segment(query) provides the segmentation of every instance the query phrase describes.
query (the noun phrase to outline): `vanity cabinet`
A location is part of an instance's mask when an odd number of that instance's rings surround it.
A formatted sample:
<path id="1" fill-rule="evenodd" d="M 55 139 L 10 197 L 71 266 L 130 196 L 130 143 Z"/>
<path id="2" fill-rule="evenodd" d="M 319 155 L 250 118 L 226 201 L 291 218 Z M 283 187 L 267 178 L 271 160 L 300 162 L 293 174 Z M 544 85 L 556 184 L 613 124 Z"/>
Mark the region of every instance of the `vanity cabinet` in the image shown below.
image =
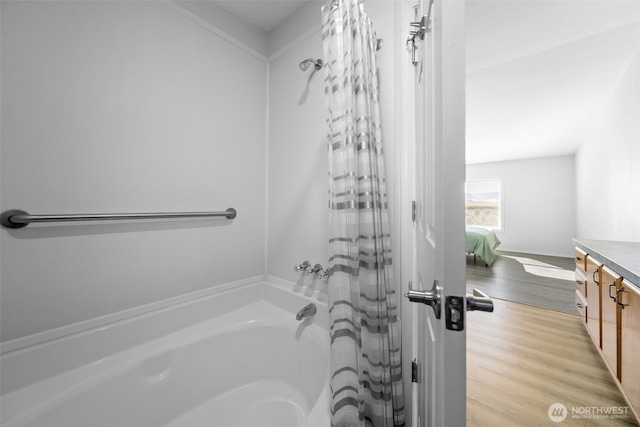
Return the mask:
<path id="1" fill-rule="evenodd" d="M 596 250 L 592 249 L 575 239 L 576 244 L 575 253 L 576 306 L 587 330 L 593 339 L 612 375 L 616 380 L 635 417 L 639 420 L 640 406 L 640 288 L 636 285 L 640 285 L 640 243 L 596 241 L 588 241 Z"/>

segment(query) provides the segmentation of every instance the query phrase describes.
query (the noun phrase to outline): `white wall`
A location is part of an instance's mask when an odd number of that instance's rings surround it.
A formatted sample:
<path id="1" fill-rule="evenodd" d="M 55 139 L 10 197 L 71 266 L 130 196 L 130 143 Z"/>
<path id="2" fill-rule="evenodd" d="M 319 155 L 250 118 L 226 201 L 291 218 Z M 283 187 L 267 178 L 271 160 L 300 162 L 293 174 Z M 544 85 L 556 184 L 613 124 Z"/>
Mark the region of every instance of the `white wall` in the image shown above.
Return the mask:
<path id="1" fill-rule="evenodd" d="M 538 254 L 571 257 L 573 252 L 572 237 L 575 237 L 575 205 L 574 156 L 562 156 L 543 158 L 467 165 L 467 180 L 478 179 L 501 178 L 503 187 L 503 231 L 496 233 L 501 241 L 500 250 Z"/>
<path id="2" fill-rule="evenodd" d="M 20 208 L 32 213 L 72 213 L 193 211 L 238 209 L 238 217 L 234 220 L 158 221 L 118 224 L 32 225 L 22 230 L 1 230 L 1 340 L 5 341 L 264 273 L 265 193 L 265 146 L 266 64 L 158 2 L 23 2 L 1 1 L 1 114 L 1 210 Z"/>
<path id="3" fill-rule="evenodd" d="M 286 19 L 270 31 L 267 38 L 267 47 L 268 55 L 272 60 L 295 46 L 299 44 L 305 39 L 309 37 L 317 38 L 321 27 L 321 7 L 327 2 L 323 0 L 308 0 L 296 10 Z"/>
<path id="4" fill-rule="evenodd" d="M 328 236 L 327 181 L 327 157 L 324 88 L 324 70 L 302 72 L 298 67 L 300 61 L 309 57 L 323 58 L 320 34 L 303 42 L 270 64 L 269 103 L 269 132 L 268 249 L 268 273 L 294 282 L 298 276 L 293 270 L 293 266 L 306 260 L 327 265 Z"/>
<path id="5" fill-rule="evenodd" d="M 634 57 L 613 94 L 604 106 L 576 156 L 577 237 L 591 239 L 627 241 L 640 241 L 640 51 Z"/>
<path id="6" fill-rule="evenodd" d="M 324 70 L 301 72 L 298 67 L 300 61 L 310 57 L 319 58 L 323 57 L 321 32 L 304 35 L 294 48 L 281 55 L 270 63 L 269 110 L 270 123 L 269 144 L 268 274 L 295 282 L 301 276 L 293 271 L 293 266 L 306 260 L 328 266 L 328 166 L 325 119 L 327 114 L 324 93 Z M 394 112 L 395 62 L 395 5 L 393 1 L 368 1 L 364 7 L 376 26 L 377 37 L 385 39 L 384 47 L 378 53 L 382 123 L 389 206 L 394 207 L 396 179 L 395 137 L 396 129 Z M 397 281 L 399 281 L 400 253 L 400 238 L 396 212 L 391 210 L 393 240 Z M 287 28 L 299 31 L 310 27 L 320 19 L 320 12 L 318 8 L 316 18 L 305 10 L 292 19 L 307 19 L 307 24 L 288 21 Z M 279 33 L 279 41 L 287 38 Z"/>

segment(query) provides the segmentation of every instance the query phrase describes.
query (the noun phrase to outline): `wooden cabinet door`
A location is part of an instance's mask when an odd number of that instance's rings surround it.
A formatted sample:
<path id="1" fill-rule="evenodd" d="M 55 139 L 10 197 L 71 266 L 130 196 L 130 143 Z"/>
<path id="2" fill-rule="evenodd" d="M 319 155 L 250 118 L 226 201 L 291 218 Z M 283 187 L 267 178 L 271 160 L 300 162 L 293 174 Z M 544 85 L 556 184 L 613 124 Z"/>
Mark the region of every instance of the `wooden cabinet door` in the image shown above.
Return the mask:
<path id="1" fill-rule="evenodd" d="M 618 292 L 623 278 L 604 265 L 602 268 L 601 299 L 601 345 L 603 356 L 611 371 L 620 380 L 619 351 L 619 335 L 620 331 L 619 324 L 619 315 L 620 307 L 617 303 Z"/>
<path id="2" fill-rule="evenodd" d="M 601 292 L 600 288 L 602 267 L 601 263 L 590 256 L 587 256 L 587 279 L 587 296 L 587 328 L 598 348 L 601 348 L 601 331 L 600 327 L 601 313 Z"/>
<path id="3" fill-rule="evenodd" d="M 619 301 L 624 307 L 620 309 L 621 319 L 621 385 L 624 392 L 630 403 L 637 413 L 640 412 L 640 365 L 637 360 L 640 354 L 640 291 L 628 281 L 623 280 L 621 290 L 618 294 Z"/>

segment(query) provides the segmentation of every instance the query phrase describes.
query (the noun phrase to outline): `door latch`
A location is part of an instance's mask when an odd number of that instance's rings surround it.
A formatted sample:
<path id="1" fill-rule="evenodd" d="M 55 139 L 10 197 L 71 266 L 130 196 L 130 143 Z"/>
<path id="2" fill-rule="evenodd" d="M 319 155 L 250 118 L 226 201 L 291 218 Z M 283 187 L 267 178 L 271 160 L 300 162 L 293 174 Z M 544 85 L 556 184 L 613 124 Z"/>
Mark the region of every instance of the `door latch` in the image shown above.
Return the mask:
<path id="1" fill-rule="evenodd" d="M 464 301 L 463 297 L 451 296 L 447 296 L 445 306 L 445 313 L 446 328 L 450 330 L 460 331 L 464 329 Z"/>
<path id="2" fill-rule="evenodd" d="M 415 357 L 412 361 L 412 383 L 418 383 L 418 369 L 419 369 L 417 360 Z"/>

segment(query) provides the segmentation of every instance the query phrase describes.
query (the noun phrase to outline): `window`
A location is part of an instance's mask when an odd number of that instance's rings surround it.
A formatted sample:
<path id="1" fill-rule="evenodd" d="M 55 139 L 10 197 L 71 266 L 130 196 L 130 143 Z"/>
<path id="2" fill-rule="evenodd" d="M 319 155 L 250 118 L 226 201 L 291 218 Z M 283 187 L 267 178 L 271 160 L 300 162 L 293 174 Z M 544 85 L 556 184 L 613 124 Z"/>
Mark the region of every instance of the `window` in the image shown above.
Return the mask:
<path id="1" fill-rule="evenodd" d="M 478 180 L 466 181 L 465 186 L 466 222 L 466 226 L 478 226 L 490 229 L 496 231 L 502 230 L 502 183 L 500 179 L 488 179 L 484 180 Z"/>

